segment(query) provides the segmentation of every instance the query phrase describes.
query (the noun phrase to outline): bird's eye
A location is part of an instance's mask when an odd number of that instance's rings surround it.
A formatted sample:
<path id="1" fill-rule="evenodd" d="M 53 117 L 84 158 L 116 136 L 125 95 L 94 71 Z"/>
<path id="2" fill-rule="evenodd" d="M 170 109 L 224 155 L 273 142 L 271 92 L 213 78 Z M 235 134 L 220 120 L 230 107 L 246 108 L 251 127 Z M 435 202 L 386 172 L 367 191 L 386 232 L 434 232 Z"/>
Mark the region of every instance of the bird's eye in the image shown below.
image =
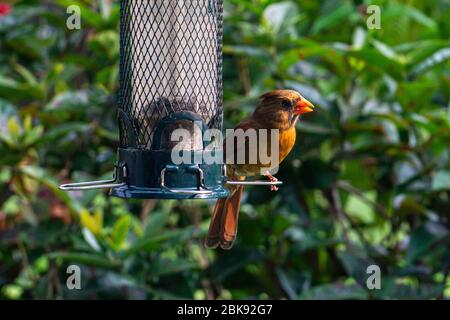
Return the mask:
<path id="1" fill-rule="evenodd" d="M 287 100 L 283 100 L 282 103 L 282 107 L 285 108 L 291 108 L 292 104 L 291 105 L 291 101 Z"/>

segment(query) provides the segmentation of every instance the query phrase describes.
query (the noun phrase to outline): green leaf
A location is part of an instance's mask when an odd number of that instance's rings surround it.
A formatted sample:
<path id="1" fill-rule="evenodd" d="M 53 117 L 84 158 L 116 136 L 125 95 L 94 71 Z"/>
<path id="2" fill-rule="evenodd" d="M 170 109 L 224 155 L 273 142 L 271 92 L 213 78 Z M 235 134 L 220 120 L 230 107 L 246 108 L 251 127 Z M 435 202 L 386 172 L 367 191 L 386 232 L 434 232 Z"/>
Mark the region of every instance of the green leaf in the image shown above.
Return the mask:
<path id="1" fill-rule="evenodd" d="M 73 213 L 77 213 L 82 211 L 82 207 L 79 202 L 75 199 L 70 197 L 68 193 L 59 189 L 59 184 L 45 169 L 35 166 L 21 166 L 20 171 L 24 174 L 38 181 L 47 187 L 51 191 L 72 210 Z"/>
<path id="2" fill-rule="evenodd" d="M 115 32 L 111 30 L 106 30 L 108 31 L 100 32 L 90 39 L 89 44 L 92 50 L 101 53 L 105 53 L 109 59 L 113 59 L 119 56 L 120 46 L 119 35 Z"/>
<path id="3" fill-rule="evenodd" d="M 173 261 L 161 260 L 156 264 L 151 265 L 149 269 L 150 274 L 154 276 L 161 276 L 170 274 L 179 273 L 183 271 L 190 270 L 196 267 L 195 263 L 191 261 L 182 259 L 183 260 L 178 260 Z"/>
<path id="4" fill-rule="evenodd" d="M 35 144 L 39 142 L 39 141 L 42 136 L 44 130 L 42 126 L 38 125 L 40 126 L 36 126 L 26 132 L 25 135 L 23 142 L 24 145 L 26 146 L 30 146 Z"/>
<path id="5" fill-rule="evenodd" d="M 101 250 L 101 248 L 97 241 L 97 240 L 92 232 L 87 228 L 83 228 L 82 231 L 83 236 L 85 240 L 90 246 L 90 247 L 96 251 L 100 252 Z"/>
<path id="6" fill-rule="evenodd" d="M 367 254 L 364 249 L 359 247 L 354 246 L 348 248 L 344 251 L 345 250 L 340 250 L 337 252 L 337 256 L 342 264 L 348 275 L 354 278 L 361 286 L 365 286 L 367 277 L 366 271 L 368 266 L 375 264 L 373 260 L 367 256 Z"/>
<path id="7" fill-rule="evenodd" d="M 69 111 L 73 110 L 76 111 L 80 111 L 80 109 L 87 108 L 89 107 L 89 92 L 85 90 L 78 90 L 80 91 L 66 92 L 59 95 L 55 96 L 49 104 L 45 106 L 44 110 L 49 111 L 57 110 L 60 111 Z"/>
<path id="8" fill-rule="evenodd" d="M 411 6 L 403 5 L 402 5 L 399 10 L 401 10 L 402 14 L 407 16 L 411 18 L 424 26 L 433 30 L 437 30 L 437 25 L 435 21 L 431 18 L 421 11 Z"/>
<path id="9" fill-rule="evenodd" d="M 131 222 L 130 216 L 126 215 L 125 215 L 118 219 L 115 223 L 111 234 L 112 242 L 114 245 L 115 249 L 118 249 L 122 247 L 127 237 L 130 228 Z"/>
<path id="10" fill-rule="evenodd" d="M 396 53 L 395 50 L 386 44 L 376 40 L 372 40 L 371 42 L 376 49 L 383 55 L 387 58 L 393 60 L 394 60 L 400 63 L 404 63 L 405 62 L 405 58 L 403 58 Z"/>
<path id="11" fill-rule="evenodd" d="M 355 218 L 360 222 L 368 224 L 375 222 L 375 216 L 373 207 L 366 202 L 358 196 L 352 194 L 349 195 L 345 204 L 345 211 L 351 216 Z M 371 202 L 375 202 L 377 194 L 375 191 L 371 191 L 363 193 L 366 199 L 370 200 Z"/>
<path id="12" fill-rule="evenodd" d="M 414 77 L 415 76 L 419 75 L 436 66 L 442 63 L 448 63 L 448 62 L 450 58 L 450 47 L 446 48 L 444 48 L 437 51 L 432 54 L 419 63 L 414 64 L 414 68 L 411 71 L 410 76 Z"/>
<path id="13" fill-rule="evenodd" d="M 38 80 L 29 70 L 22 66 L 18 64 L 16 64 L 15 67 L 16 71 L 23 77 L 27 84 L 28 84 L 32 86 L 39 86 L 39 84 Z"/>
<path id="14" fill-rule="evenodd" d="M 444 170 L 440 170 L 442 171 L 438 171 L 433 175 L 432 182 L 432 190 L 435 191 L 450 190 L 450 171 Z"/>
<path id="15" fill-rule="evenodd" d="M 13 79 L 0 75 L 0 90 L 1 88 L 10 89 L 19 89 L 21 84 L 17 81 Z"/>
<path id="16" fill-rule="evenodd" d="M 60 139 L 67 135 L 72 134 L 78 134 L 87 131 L 91 127 L 89 123 L 77 122 L 71 122 L 69 123 L 65 123 L 49 129 L 50 130 L 46 130 L 44 135 L 39 142 L 41 144 L 51 143 Z"/>
<path id="17" fill-rule="evenodd" d="M 252 57 L 267 58 L 270 56 L 268 52 L 265 48 L 260 48 L 251 46 L 241 45 L 225 45 L 223 48 L 224 54 L 236 55 L 241 56 L 247 56 Z"/>
<path id="18" fill-rule="evenodd" d="M 439 284 L 422 283 L 418 284 L 413 277 L 407 278 L 408 277 L 401 278 L 393 276 L 381 276 L 381 290 L 372 290 L 373 297 L 376 299 L 383 299 L 385 300 L 390 299 L 413 300 L 421 299 L 422 300 L 432 299 L 440 295 L 445 285 Z"/>
<path id="19" fill-rule="evenodd" d="M 84 265 L 94 266 L 102 268 L 116 268 L 120 266 L 120 262 L 118 261 L 111 260 L 101 255 L 97 254 L 82 253 L 72 252 L 55 252 L 48 255 L 49 259 L 60 259 L 67 262 L 77 263 L 86 264 Z"/>
<path id="20" fill-rule="evenodd" d="M 367 33 L 362 27 L 357 27 L 354 32 L 353 35 L 353 39 L 352 43 L 353 49 L 358 50 L 364 47 L 366 41 L 366 37 Z"/>
<path id="21" fill-rule="evenodd" d="M 101 221 L 97 218 L 96 219 L 97 214 L 91 215 L 87 209 L 83 209 L 80 214 L 80 220 L 82 225 L 86 228 L 93 234 L 96 236 L 99 236 L 102 229 L 102 225 Z"/>
<path id="22" fill-rule="evenodd" d="M 22 296 L 24 291 L 22 287 L 18 285 L 12 284 L 11 284 L 3 286 L 1 291 L 4 296 L 9 299 L 14 300 L 20 299 Z"/>
<path id="23" fill-rule="evenodd" d="M 173 230 L 166 231 L 157 235 L 144 237 L 134 242 L 126 252 L 126 257 L 134 253 L 142 250 L 147 251 L 152 251 L 159 250 L 163 247 L 171 246 L 171 244 L 175 245 L 181 242 L 187 241 L 199 233 L 198 228 L 192 227 L 187 227 L 189 228 Z"/>
<path id="24" fill-rule="evenodd" d="M 448 234 L 448 230 L 442 225 L 434 222 L 428 221 L 423 225 L 413 231 L 412 234 L 409 246 L 406 253 L 406 262 L 409 264 L 429 253 L 429 249 L 433 244 L 442 239 Z"/>
<path id="25" fill-rule="evenodd" d="M 297 21 L 298 17 L 298 9 L 296 4 L 289 1 L 285 1 L 272 4 L 266 7 L 263 13 L 263 17 L 268 23 L 270 28 L 274 33 L 278 33 L 282 30 L 286 28 L 291 24 Z"/>
<path id="26" fill-rule="evenodd" d="M 277 268 L 276 270 L 276 274 L 281 286 L 291 300 L 297 299 L 298 295 L 295 289 L 295 285 L 286 273 L 281 268 Z"/>
<path id="27" fill-rule="evenodd" d="M 334 283 L 330 284 L 327 284 L 314 287 L 310 289 L 301 295 L 299 299 L 324 300 L 347 299 L 367 299 L 368 295 L 368 291 L 364 288 L 357 284 L 349 285 L 345 285 L 341 283 Z"/>
<path id="28" fill-rule="evenodd" d="M 18 117 L 18 113 L 15 105 L 14 105 L 7 100 L 0 98 L 0 131 L 4 130 L 1 128 L 6 128 L 8 119 L 12 117 Z"/>
<path id="29" fill-rule="evenodd" d="M 17 121 L 14 117 L 10 117 L 8 121 L 8 130 L 10 135 L 14 137 L 18 137 L 21 133 L 22 129 Z"/>
<path id="30" fill-rule="evenodd" d="M 168 221 L 169 217 L 169 215 L 165 212 L 153 212 L 145 222 L 144 231 L 143 233 L 144 237 L 151 236 L 153 236 L 161 231 Z"/>
<path id="31" fill-rule="evenodd" d="M 347 2 L 343 3 L 345 4 L 339 6 L 331 11 L 324 14 L 319 17 L 315 22 L 310 33 L 314 35 L 317 34 L 324 29 L 327 29 L 337 25 L 343 21 L 348 22 L 349 16 L 355 13 L 354 7 Z"/>

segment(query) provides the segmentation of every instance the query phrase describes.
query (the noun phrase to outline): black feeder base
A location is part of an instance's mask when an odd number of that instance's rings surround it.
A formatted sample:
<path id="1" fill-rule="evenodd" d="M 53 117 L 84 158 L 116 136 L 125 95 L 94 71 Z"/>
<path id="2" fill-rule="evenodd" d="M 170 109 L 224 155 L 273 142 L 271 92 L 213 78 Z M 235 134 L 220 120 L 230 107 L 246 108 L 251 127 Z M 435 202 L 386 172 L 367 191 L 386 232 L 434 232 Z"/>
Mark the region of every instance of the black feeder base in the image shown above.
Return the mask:
<path id="1" fill-rule="evenodd" d="M 225 180 L 221 164 L 197 164 L 193 161 L 200 158 L 208 153 L 221 151 L 185 151 L 191 159 L 190 164 L 185 163 L 177 165 L 172 163 L 171 156 L 171 150 L 164 150 L 158 151 L 126 148 L 118 150 L 119 155 L 117 180 L 123 184 L 111 189 L 110 195 L 122 198 L 155 199 L 204 199 L 223 198 L 229 195 L 228 191 L 223 185 Z"/>
<path id="2" fill-rule="evenodd" d="M 181 200 L 188 199 L 211 199 L 224 198 L 228 196 L 228 192 L 225 188 L 221 187 L 217 187 L 213 189 L 209 189 L 212 193 L 205 194 L 201 194 L 193 195 L 170 192 L 161 189 L 155 188 L 150 188 L 131 186 L 127 185 L 111 189 L 110 195 L 121 198 L 149 199 L 177 199 Z M 186 190 L 192 190 L 191 188 Z"/>

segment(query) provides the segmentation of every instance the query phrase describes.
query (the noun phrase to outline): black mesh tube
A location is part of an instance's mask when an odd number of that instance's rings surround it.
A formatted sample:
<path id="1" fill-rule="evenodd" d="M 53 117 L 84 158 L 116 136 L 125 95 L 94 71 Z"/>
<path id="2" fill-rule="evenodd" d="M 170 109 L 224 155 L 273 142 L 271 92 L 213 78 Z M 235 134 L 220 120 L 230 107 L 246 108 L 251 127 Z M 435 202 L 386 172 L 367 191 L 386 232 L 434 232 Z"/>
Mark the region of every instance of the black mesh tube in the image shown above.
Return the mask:
<path id="1" fill-rule="evenodd" d="M 173 113 L 183 111 L 193 112 L 202 119 L 208 128 L 222 129 L 222 22 L 223 0 L 121 0 L 121 33 L 120 82 L 119 117 L 120 137 L 120 148 L 150 149 L 155 129 L 160 120 Z"/>

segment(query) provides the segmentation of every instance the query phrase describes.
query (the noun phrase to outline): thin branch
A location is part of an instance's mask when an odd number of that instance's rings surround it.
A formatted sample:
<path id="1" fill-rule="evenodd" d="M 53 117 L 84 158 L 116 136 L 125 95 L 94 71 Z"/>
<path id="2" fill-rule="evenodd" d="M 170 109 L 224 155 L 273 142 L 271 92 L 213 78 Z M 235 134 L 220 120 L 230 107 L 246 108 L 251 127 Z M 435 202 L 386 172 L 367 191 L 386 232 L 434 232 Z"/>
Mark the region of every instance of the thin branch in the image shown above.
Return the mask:
<path id="1" fill-rule="evenodd" d="M 156 204 L 156 200 L 150 199 L 148 200 L 144 200 L 142 206 L 140 217 L 142 222 L 143 222 L 146 220 L 150 213 L 154 208 Z"/>
<path id="2" fill-rule="evenodd" d="M 332 211 L 335 215 L 337 220 L 340 224 L 342 228 L 344 240 L 348 243 L 350 243 L 347 228 L 344 221 L 345 219 L 345 214 L 343 210 L 340 198 L 338 192 L 337 188 L 333 187 L 332 186 L 331 190 L 325 192 L 325 196 L 328 200 L 330 204 L 330 207 Z"/>
<path id="3" fill-rule="evenodd" d="M 362 201 L 369 205 L 374 207 L 375 209 L 384 219 L 389 220 L 390 218 L 388 213 L 386 209 L 381 205 L 371 200 L 362 192 L 358 189 L 348 183 L 349 182 L 343 181 L 338 181 L 336 185 L 343 190 L 347 192 L 352 193 L 359 197 Z"/>
<path id="4" fill-rule="evenodd" d="M 352 244 L 349 239 L 347 226 L 345 225 L 345 221 L 348 221 L 351 227 L 356 233 L 360 239 L 365 245 L 370 246 L 369 242 L 364 236 L 362 231 L 346 213 L 343 208 L 337 185 L 332 187 L 330 195 L 329 200 L 331 200 L 331 205 L 334 212 L 337 218 L 343 229 L 344 238 L 348 244 Z"/>
<path id="5" fill-rule="evenodd" d="M 250 77 L 247 60 L 245 57 L 238 57 L 239 75 L 240 78 L 242 83 L 245 95 L 246 96 L 250 95 L 251 89 L 251 82 Z"/>

